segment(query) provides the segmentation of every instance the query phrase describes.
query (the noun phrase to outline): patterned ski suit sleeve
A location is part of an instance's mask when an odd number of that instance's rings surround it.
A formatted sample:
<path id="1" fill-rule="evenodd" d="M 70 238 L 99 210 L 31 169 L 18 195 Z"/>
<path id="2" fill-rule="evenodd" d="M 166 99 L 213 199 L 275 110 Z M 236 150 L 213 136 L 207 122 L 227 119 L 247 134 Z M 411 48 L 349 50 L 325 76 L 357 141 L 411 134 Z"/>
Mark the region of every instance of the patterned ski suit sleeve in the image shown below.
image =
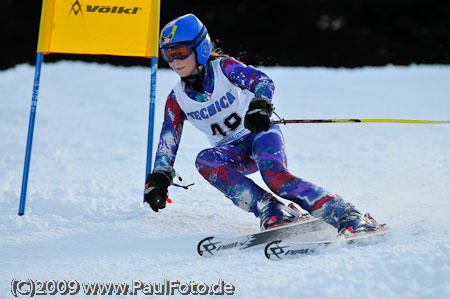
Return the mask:
<path id="1" fill-rule="evenodd" d="M 183 125 L 186 116 L 178 104 L 175 98 L 175 94 L 172 90 L 166 101 L 163 124 L 162 127 L 158 146 L 155 159 L 154 170 L 164 170 L 172 172 L 182 133 Z"/>
<path id="2" fill-rule="evenodd" d="M 230 57 L 221 60 L 222 71 L 229 80 L 234 84 L 242 88 L 248 89 L 256 95 L 260 95 L 265 97 L 271 100 L 274 93 L 275 87 L 273 81 L 266 74 L 252 66 L 248 66 L 239 61 L 235 59 Z"/>

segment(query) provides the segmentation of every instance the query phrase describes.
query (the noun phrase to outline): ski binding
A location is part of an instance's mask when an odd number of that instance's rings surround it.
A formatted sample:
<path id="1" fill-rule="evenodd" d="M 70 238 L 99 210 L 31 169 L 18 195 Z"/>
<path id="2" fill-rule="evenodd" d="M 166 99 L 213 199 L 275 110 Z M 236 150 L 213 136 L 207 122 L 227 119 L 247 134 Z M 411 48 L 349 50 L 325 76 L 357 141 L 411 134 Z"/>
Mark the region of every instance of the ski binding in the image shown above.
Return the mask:
<path id="1" fill-rule="evenodd" d="M 323 241 L 303 242 L 299 242 L 283 241 L 282 239 L 270 242 L 265 246 L 265 256 L 271 260 L 278 260 L 294 258 L 314 253 L 316 251 L 321 248 L 327 247 L 331 244 L 338 242 L 342 240 L 345 244 L 363 244 L 365 240 L 371 240 L 377 237 L 383 236 L 391 230 L 386 224 L 380 224 L 375 230 L 367 232 L 355 233 L 335 238 L 337 239 Z"/>

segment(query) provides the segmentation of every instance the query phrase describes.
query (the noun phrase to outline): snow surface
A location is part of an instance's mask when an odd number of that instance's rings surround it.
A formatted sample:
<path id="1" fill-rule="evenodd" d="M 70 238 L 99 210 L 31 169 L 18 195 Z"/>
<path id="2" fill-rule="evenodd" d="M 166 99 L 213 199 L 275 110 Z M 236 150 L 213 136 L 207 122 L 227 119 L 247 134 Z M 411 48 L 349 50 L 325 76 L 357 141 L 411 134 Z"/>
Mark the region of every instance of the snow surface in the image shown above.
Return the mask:
<path id="1" fill-rule="evenodd" d="M 353 203 L 363 212 L 368 211 L 381 222 L 387 222 L 394 230 L 385 242 L 368 246 L 333 248 L 319 254 L 288 261 L 274 262 L 265 259 L 262 248 L 223 257 L 203 258 L 196 253 L 196 242 L 209 235 L 233 236 L 258 231 L 259 220 L 236 207 L 203 179 L 195 170 L 194 159 L 199 151 L 209 146 L 205 136 L 186 123 L 175 167 L 186 183 L 196 182 L 192 189 L 170 188 L 172 205 L 157 214 L 141 202 L 145 172 L 150 68 L 136 67 L 127 68 L 77 62 L 44 63 L 42 72 L 30 174 L 26 215 L 19 217 L 18 212 L 34 67 L 23 64 L 0 73 L 0 298 L 10 298 L 12 279 L 55 280 L 76 280 L 80 282 L 131 282 L 135 280 L 156 283 L 172 280 L 212 284 L 221 280 L 235 285 L 235 298 L 335 298 L 450 298 L 450 125 L 384 124 L 309 124 L 284 126 L 290 172 L 319 185 Z M 388 118 L 450 120 L 450 66 L 420 66 L 398 67 L 388 66 L 379 68 L 339 69 L 315 68 L 263 68 L 276 82 L 275 109 L 284 118 Z M 166 96 L 178 78 L 175 73 L 161 69 L 158 73 L 155 144 L 158 140 Z M 251 175 L 258 183 L 263 184 L 259 175 Z M 84 298 L 81 290 L 78 296 L 63 297 Z"/>

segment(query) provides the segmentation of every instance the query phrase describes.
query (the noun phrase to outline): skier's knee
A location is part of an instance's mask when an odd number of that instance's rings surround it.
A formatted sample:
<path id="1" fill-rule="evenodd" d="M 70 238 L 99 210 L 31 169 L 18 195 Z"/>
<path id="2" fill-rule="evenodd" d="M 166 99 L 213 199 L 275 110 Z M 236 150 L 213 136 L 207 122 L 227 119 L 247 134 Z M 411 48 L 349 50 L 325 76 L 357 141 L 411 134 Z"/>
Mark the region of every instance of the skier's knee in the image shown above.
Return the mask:
<path id="1" fill-rule="evenodd" d="M 202 150 L 197 156 L 195 161 L 195 165 L 198 171 L 204 176 L 205 172 L 208 172 L 208 170 L 214 169 L 218 166 L 214 166 L 214 149 L 212 148 L 207 148 L 209 149 Z"/>
<path id="2" fill-rule="evenodd" d="M 197 169 L 198 170 L 199 170 L 205 166 L 205 157 L 210 149 L 204 149 L 206 150 L 202 150 L 197 156 L 195 160 L 195 165 Z"/>

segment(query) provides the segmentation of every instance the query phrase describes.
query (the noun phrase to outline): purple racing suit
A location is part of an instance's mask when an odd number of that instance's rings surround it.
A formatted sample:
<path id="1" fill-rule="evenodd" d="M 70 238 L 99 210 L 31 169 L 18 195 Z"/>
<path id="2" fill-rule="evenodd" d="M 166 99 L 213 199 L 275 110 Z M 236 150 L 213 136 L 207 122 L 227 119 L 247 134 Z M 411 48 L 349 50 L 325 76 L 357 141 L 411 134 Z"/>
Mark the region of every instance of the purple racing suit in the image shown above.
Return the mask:
<path id="1" fill-rule="evenodd" d="M 237 206 L 248 212 L 252 212 L 257 218 L 259 215 L 257 205 L 268 192 L 253 182 L 247 175 L 259 171 L 265 183 L 271 191 L 281 197 L 295 202 L 303 209 L 337 227 L 342 216 L 354 207 L 350 204 L 346 203 L 338 196 L 327 193 L 324 189 L 291 174 L 287 169 L 287 158 L 285 152 L 284 138 L 280 129 L 277 125 L 272 125 L 268 131 L 255 134 L 248 134 L 228 144 L 203 150 L 197 155 L 196 166 L 200 174 L 212 185 L 219 190 Z M 177 102 L 173 89 L 166 101 L 164 120 L 155 160 L 154 170 L 162 169 L 171 172 L 174 164 L 186 115 Z M 230 82 L 241 88 L 249 90 L 253 93 L 271 99 L 274 92 L 274 85 L 271 79 L 264 73 L 251 66 L 247 66 L 232 58 L 223 58 L 220 63 L 221 69 Z M 214 88 L 214 75 L 210 62 L 205 67 L 205 72 L 203 82 L 203 94 L 186 84 L 183 91 L 194 101 L 204 102 L 211 95 Z"/>

